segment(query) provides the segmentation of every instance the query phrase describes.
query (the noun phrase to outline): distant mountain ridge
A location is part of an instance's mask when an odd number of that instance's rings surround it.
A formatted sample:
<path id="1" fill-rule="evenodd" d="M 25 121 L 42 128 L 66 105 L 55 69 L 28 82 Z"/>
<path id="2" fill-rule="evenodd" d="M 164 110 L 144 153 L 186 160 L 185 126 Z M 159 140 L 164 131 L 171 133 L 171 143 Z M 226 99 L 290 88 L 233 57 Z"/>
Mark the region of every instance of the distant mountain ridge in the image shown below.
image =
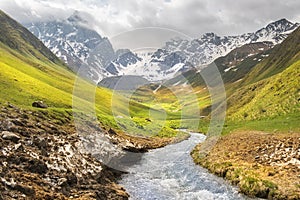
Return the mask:
<path id="1" fill-rule="evenodd" d="M 231 51 L 227 55 L 217 58 L 213 63 L 217 68 L 219 73 L 217 74 L 215 73 L 211 74 L 212 77 L 221 75 L 224 84 L 232 83 L 237 81 L 241 81 L 242 78 L 256 65 L 261 62 L 269 56 L 273 49 L 273 42 L 258 42 L 254 43 L 246 44 Z M 170 86 L 174 85 L 185 84 L 187 80 L 191 85 L 196 87 L 206 85 L 205 82 L 200 74 L 210 71 L 209 66 L 199 71 L 198 69 L 194 68 L 187 71 L 182 74 L 184 76 L 178 76 L 165 82 L 165 84 Z"/>
<path id="2" fill-rule="evenodd" d="M 232 50 L 245 44 L 268 41 L 273 43 L 275 45 L 282 42 L 290 33 L 296 29 L 300 25 L 297 23 L 292 23 L 285 19 L 280 20 L 276 21 L 269 24 L 265 27 L 255 32 L 234 36 L 219 36 L 214 33 L 207 33 L 201 36 L 200 38 L 191 40 L 191 41 L 178 38 L 167 42 L 165 46 L 154 53 L 152 62 L 161 62 L 171 67 L 177 63 L 170 63 L 166 62 L 170 54 L 175 54 L 181 57 L 184 62 L 191 64 L 196 67 L 200 65 L 205 65 L 209 64 L 219 57 L 223 56 L 227 54 Z"/>
<path id="3" fill-rule="evenodd" d="M 42 40 L 49 49 L 71 66 L 73 71 L 77 71 L 79 67 L 85 63 L 83 72 L 88 77 L 97 82 L 106 77 L 128 75 L 136 75 L 141 76 L 151 81 L 159 81 L 169 79 L 194 67 L 201 69 L 212 62 L 219 57 L 224 56 L 233 50 L 246 44 L 250 44 L 260 42 L 269 42 L 273 46 L 282 42 L 292 32 L 299 26 L 299 24 L 290 22 L 286 19 L 282 19 L 271 23 L 255 32 L 234 36 L 219 36 L 214 33 L 207 33 L 196 39 L 190 40 L 186 40 L 178 38 L 166 42 L 165 46 L 153 52 L 134 53 L 129 50 L 114 50 L 109 40 L 100 36 L 96 31 L 90 30 L 81 25 L 84 20 L 79 17 L 80 13 L 76 13 L 64 22 L 53 22 L 37 23 L 26 25 L 30 31 Z"/>
<path id="4" fill-rule="evenodd" d="M 152 81 L 156 81 L 169 79 L 189 70 L 193 67 L 201 69 L 212 62 L 216 59 L 227 54 L 231 51 L 246 44 L 251 44 L 261 42 L 269 42 L 271 46 L 281 43 L 292 32 L 299 26 L 299 24 L 290 22 L 285 19 L 283 19 L 276 21 L 269 24 L 265 27 L 255 32 L 234 36 L 219 36 L 214 33 L 207 33 L 201 36 L 200 38 L 191 40 L 186 40 L 178 38 L 166 42 L 165 46 L 150 54 L 149 53 L 137 54 L 142 60 L 128 67 L 124 71 L 120 70 L 120 75 L 122 74 L 139 75 Z"/>

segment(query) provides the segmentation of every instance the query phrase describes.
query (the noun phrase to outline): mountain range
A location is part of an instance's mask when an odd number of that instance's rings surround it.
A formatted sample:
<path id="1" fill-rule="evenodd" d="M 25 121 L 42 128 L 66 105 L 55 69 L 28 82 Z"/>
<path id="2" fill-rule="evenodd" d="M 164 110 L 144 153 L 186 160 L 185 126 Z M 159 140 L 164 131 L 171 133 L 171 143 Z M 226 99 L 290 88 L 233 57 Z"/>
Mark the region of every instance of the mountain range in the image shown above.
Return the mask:
<path id="1" fill-rule="evenodd" d="M 268 41 L 273 46 L 280 43 L 294 30 L 299 26 L 299 24 L 290 22 L 286 19 L 282 19 L 271 23 L 255 32 L 232 36 L 219 36 L 214 33 L 208 33 L 204 34 L 198 38 L 190 40 L 176 38 L 166 42 L 164 46 L 154 52 L 139 52 L 135 53 L 127 49 L 114 50 L 108 38 L 102 37 L 95 31 L 86 26 L 84 18 L 79 12 L 75 12 L 72 16 L 63 21 L 38 22 L 24 25 L 42 41 L 49 49 L 66 63 L 73 71 L 78 72 L 79 68 L 81 74 L 96 82 L 98 82 L 106 77 L 129 75 L 141 76 L 151 81 L 159 81 L 169 79 L 174 77 L 178 74 L 186 71 L 194 67 L 201 69 L 212 62 L 217 58 L 225 55 L 235 48 L 248 44 Z"/>

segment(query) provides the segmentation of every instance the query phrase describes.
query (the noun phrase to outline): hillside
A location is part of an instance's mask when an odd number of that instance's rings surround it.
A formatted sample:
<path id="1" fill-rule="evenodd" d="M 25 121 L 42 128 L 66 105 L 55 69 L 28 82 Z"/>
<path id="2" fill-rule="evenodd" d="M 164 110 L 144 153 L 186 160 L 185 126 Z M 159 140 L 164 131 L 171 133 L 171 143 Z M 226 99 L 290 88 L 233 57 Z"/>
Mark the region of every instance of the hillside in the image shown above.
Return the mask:
<path id="1" fill-rule="evenodd" d="M 170 87 L 177 87 L 181 85 L 189 84 L 198 90 L 205 88 L 207 83 L 204 81 L 203 76 L 209 76 L 211 81 L 217 78 L 220 74 L 226 88 L 227 104 L 227 115 L 228 119 L 255 119 L 279 115 L 296 112 L 298 103 L 297 104 L 299 94 L 297 92 L 299 87 L 298 70 L 300 50 L 299 45 L 299 27 L 281 44 L 273 47 L 268 42 L 248 44 L 235 49 L 225 56 L 218 58 L 210 65 L 199 72 L 196 68 L 186 72 L 179 76 L 165 82 L 164 84 Z M 210 66 L 216 66 L 218 70 L 219 74 L 212 71 Z M 208 83 L 213 86 L 214 82 Z M 206 107 L 211 107 L 207 103 Z"/>
<path id="2" fill-rule="evenodd" d="M 281 72 L 288 67 L 299 60 L 300 58 L 300 29 L 298 28 L 280 45 L 274 48 L 273 53 L 266 59 L 257 66 L 256 67 L 248 76 L 244 82 L 247 83 L 255 82 L 271 76 Z M 257 78 L 252 78 L 255 77 Z"/>
<path id="3" fill-rule="evenodd" d="M 212 172 L 227 179 L 240 187 L 240 191 L 250 196 L 271 199 L 300 199 L 298 170 L 300 165 L 298 153 L 300 142 L 299 132 L 300 106 L 299 102 L 300 96 L 300 80 L 299 39 L 300 29 L 298 28 L 281 44 L 276 46 L 272 49 L 267 51 L 269 56 L 254 65 L 248 73 L 235 82 L 225 82 L 227 95 L 227 117 L 223 130 L 223 134 L 217 142 L 207 154 L 203 154 L 202 144 L 199 144 L 192 153 L 195 162 L 210 170 Z M 247 66 L 245 60 L 236 66 Z"/>
<path id="4" fill-rule="evenodd" d="M 107 166 L 112 159 L 111 155 L 115 154 L 122 157 L 128 156 L 123 150 L 140 152 L 152 148 L 164 146 L 179 139 L 184 139 L 187 135 L 165 126 L 163 121 L 154 117 L 166 112 L 151 108 L 153 119 L 146 121 L 150 108 L 122 95 L 107 89 L 99 87 L 77 76 L 72 72 L 32 34 L 26 29 L 1 11 L 0 42 L 0 91 L 0 104 L 1 108 L 0 119 L 0 159 L 2 164 L 0 168 L 0 199 L 22 198 L 27 199 L 64 199 L 68 198 L 79 199 L 128 199 L 128 194 L 119 186 L 115 183 L 121 172 L 112 170 Z M 138 134 L 144 137 L 137 137 Z"/>
<path id="5" fill-rule="evenodd" d="M 75 98 L 76 102 L 81 105 L 86 105 L 86 107 L 93 107 L 93 100 L 95 97 L 95 105 L 96 113 L 102 125 L 109 127 L 113 127 L 117 129 L 121 129 L 115 122 L 111 107 L 112 103 L 116 106 L 114 114 L 125 116 L 124 121 L 119 123 L 127 123 L 131 121 L 129 116 L 126 116 L 126 103 L 128 99 L 108 89 L 98 87 L 81 78 L 77 78 L 75 74 L 66 68 L 58 58 L 54 55 L 33 35 L 19 24 L 3 13 L 2 15 L 6 17 L 0 22 L 7 28 L 7 32 L 15 32 L 15 34 L 9 34 L 5 33 L 6 36 L 5 43 L 1 42 L 0 46 L 1 56 L 1 60 L 0 64 L 2 68 L 0 76 L 2 77 L 0 101 L 3 103 L 9 102 L 24 108 L 30 108 L 34 101 L 40 100 L 47 104 L 50 109 L 60 110 L 64 113 L 64 109 L 72 110 L 72 102 Z M 142 119 L 146 118 L 144 114 L 150 108 L 132 101 L 130 105 L 135 112 L 131 112 L 132 115 L 142 117 Z M 17 41 L 21 41 L 14 50 L 9 45 Z M 32 44 L 38 44 L 41 50 L 37 52 L 36 47 Z M 15 27 L 11 27 L 10 24 L 14 24 Z M 28 38 L 25 34 L 29 34 Z M 161 111 L 153 111 L 159 113 Z M 53 63 L 50 59 L 54 60 Z"/>
<path id="6" fill-rule="evenodd" d="M 4 13 L 5 12 L 0 11 L 0 23 L 1 27 L 0 32 L 0 42 L 7 45 L 8 47 L 17 51 L 23 54 L 27 54 L 28 56 L 32 56 L 36 58 L 44 61 L 48 61 L 49 60 L 57 64 L 62 64 L 62 62 L 40 41 L 25 28 L 15 21 L 10 19 L 11 18 Z"/>
<path id="7" fill-rule="evenodd" d="M 299 75 L 300 47 L 299 43 L 300 30 L 299 28 L 291 34 L 282 44 L 273 48 L 269 56 L 256 65 L 241 81 L 230 86 L 235 90 L 231 90 L 228 96 L 228 115 L 233 119 L 242 119 L 243 116 L 246 119 L 256 119 L 268 116 L 276 116 L 290 113 L 299 112 L 299 82 L 300 84 Z"/>
<path id="8" fill-rule="evenodd" d="M 233 82 L 237 81 L 246 76 L 249 71 L 257 64 L 262 60 L 263 60 L 270 55 L 268 54 L 272 51 L 273 47 L 272 43 L 268 42 L 260 42 L 256 43 L 246 44 L 231 51 L 226 55 L 218 58 L 212 63 L 205 68 L 200 71 L 195 68 L 183 73 L 182 75 L 166 81 L 166 84 L 171 86 L 175 84 L 175 83 L 179 84 L 179 83 L 183 84 L 186 80 L 181 80 L 182 76 L 194 87 L 198 86 L 202 87 L 206 85 L 205 81 L 203 79 L 202 75 L 206 74 L 210 74 L 210 76 L 215 77 L 221 75 L 223 81 L 226 85 Z M 210 72 L 210 66 L 216 66 L 219 74 Z"/>

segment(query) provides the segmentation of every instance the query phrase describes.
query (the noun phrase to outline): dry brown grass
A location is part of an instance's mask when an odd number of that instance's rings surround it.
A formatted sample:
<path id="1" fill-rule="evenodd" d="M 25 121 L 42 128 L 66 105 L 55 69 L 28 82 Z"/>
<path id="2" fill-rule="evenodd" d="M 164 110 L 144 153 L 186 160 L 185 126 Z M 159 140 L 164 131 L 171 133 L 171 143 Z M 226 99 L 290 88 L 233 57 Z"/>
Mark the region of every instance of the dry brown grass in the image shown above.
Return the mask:
<path id="1" fill-rule="evenodd" d="M 192 153 L 195 162 L 207 168 L 212 172 L 229 180 L 240 187 L 240 191 L 248 195 L 271 199 L 300 199 L 300 133 L 280 134 L 272 134 L 254 131 L 238 132 L 222 137 L 213 148 L 206 157 L 199 157 L 199 153 L 201 145 L 197 146 Z"/>

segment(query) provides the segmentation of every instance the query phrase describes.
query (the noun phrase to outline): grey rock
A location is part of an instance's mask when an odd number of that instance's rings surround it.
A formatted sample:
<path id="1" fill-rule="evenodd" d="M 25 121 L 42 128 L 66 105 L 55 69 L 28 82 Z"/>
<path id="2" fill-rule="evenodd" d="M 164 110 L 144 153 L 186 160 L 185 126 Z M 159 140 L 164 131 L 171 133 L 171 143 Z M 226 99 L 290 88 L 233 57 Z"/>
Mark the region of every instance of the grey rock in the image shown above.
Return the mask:
<path id="1" fill-rule="evenodd" d="M 13 141 L 15 143 L 16 143 L 21 139 L 17 134 L 7 131 L 2 131 L 2 137 L 3 139 Z"/>
<path id="2" fill-rule="evenodd" d="M 42 102 L 44 101 L 36 101 L 32 103 L 33 108 L 34 107 L 41 108 L 48 108 L 48 106 L 44 103 Z"/>

